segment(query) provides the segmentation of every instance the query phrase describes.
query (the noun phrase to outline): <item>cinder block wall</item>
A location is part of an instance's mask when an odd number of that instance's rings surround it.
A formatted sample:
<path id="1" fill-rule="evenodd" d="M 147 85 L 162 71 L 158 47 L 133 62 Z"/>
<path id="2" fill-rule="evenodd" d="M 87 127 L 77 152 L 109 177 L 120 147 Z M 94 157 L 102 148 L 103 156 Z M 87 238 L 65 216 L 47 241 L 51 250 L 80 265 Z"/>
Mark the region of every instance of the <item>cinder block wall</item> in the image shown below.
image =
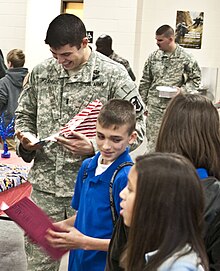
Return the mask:
<path id="1" fill-rule="evenodd" d="M 204 25 L 202 45 L 202 49 L 187 49 L 196 57 L 201 67 L 209 67 L 220 68 L 220 63 L 219 45 L 220 37 L 218 34 L 218 28 L 220 24 L 219 9 L 220 11 L 220 2 L 216 0 L 203 1 L 197 0 L 170 0 L 166 1 L 158 0 L 110 0 L 84 0 L 84 21 L 87 29 L 94 32 L 94 43 L 98 36 L 104 33 L 111 35 L 113 39 L 113 49 L 122 56 L 128 59 L 136 75 L 138 85 L 142 74 L 144 63 L 149 54 L 157 48 L 155 41 L 155 31 L 161 24 L 169 24 L 175 28 L 176 14 L 176 10 L 204 12 Z M 44 43 L 46 30 L 50 21 L 60 13 L 60 0 L 0 0 L 0 18 L 1 22 L 0 27 L 0 48 L 3 49 L 4 54 L 15 46 L 25 50 L 27 59 L 27 65 L 30 69 L 39 62 L 51 55 L 47 47 Z M 218 75 L 218 83 L 217 100 L 220 100 L 220 75 Z M 96 46 L 92 45 L 93 49 Z"/>
<path id="2" fill-rule="evenodd" d="M 0 39 L 0 49 L 2 50 L 5 57 L 10 50 L 15 48 L 19 48 L 23 50 L 25 49 L 25 42 L 26 20 L 27 0 L 0 0 L 0 34 L 1 32 Z"/>

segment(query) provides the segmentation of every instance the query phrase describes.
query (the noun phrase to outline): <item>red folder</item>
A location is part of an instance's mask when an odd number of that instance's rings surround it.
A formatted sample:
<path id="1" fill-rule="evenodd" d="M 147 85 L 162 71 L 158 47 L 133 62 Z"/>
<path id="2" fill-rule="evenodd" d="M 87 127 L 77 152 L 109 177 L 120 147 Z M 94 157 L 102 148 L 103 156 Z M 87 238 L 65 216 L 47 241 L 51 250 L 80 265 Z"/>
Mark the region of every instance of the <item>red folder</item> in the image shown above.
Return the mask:
<path id="1" fill-rule="evenodd" d="M 45 238 L 46 233 L 49 228 L 55 231 L 59 231 L 59 228 L 55 227 L 52 221 L 43 210 L 39 208 L 36 204 L 27 197 L 21 198 L 21 200 L 14 204 L 4 211 L 7 215 L 23 229 L 33 242 L 40 246 L 50 257 L 56 260 L 60 259 L 67 251 L 67 250 L 60 249 L 51 247 Z"/>
<path id="2" fill-rule="evenodd" d="M 2 203 L 3 202 L 4 202 L 9 206 L 11 206 L 20 200 L 24 197 L 28 197 L 31 195 L 32 189 L 32 185 L 28 182 L 26 182 L 18 186 L 11 188 L 8 190 L 1 192 L 0 193 L 0 207 Z M 0 210 L 0 216 L 5 212 L 2 210 Z"/>

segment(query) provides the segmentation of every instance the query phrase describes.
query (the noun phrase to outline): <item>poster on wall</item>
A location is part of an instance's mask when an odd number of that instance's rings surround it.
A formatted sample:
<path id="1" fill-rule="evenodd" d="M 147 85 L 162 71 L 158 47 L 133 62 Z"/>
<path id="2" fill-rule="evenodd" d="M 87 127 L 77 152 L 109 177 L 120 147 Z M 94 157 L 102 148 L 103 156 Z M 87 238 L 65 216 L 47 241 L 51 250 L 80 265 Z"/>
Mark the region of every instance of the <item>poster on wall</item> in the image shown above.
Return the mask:
<path id="1" fill-rule="evenodd" d="M 204 12 L 184 11 L 177 11 L 176 21 L 175 38 L 176 42 L 181 46 L 187 48 L 201 49 L 203 26 Z"/>

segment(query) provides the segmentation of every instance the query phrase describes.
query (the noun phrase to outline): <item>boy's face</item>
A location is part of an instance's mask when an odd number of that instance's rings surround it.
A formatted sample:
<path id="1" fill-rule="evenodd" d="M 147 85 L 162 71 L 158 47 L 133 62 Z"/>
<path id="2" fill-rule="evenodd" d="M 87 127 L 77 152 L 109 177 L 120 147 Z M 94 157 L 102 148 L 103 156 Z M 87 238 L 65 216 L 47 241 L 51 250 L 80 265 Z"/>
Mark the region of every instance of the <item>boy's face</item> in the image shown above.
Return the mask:
<path id="1" fill-rule="evenodd" d="M 102 163 L 105 164 L 109 164 L 118 158 L 125 150 L 128 145 L 133 143 L 136 139 L 137 135 L 135 131 L 130 135 L 128 133 L 128 127 L 127 125 L 123 125 L 114 130 L 115 126 L 111 126 L 107 128 L 103 128 L 99 123 L 97 120 L 96 129 L 96 142 L 103 159 Z"/>

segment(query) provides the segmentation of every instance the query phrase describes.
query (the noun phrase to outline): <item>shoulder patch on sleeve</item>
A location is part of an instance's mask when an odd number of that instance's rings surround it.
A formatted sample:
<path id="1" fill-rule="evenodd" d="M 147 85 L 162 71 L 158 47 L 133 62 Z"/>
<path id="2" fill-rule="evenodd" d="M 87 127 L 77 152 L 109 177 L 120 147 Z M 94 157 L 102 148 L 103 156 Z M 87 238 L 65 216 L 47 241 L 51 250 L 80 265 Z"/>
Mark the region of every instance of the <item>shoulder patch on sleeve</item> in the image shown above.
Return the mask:
<path id="1" fill-rule="evenodd" d="M 130 101 L 134 106 L 136 111 L 136 113 L 140 113 L 143 109 L 143 105 L 142 104 L 138 98 L 139 97 L 135 96 L 131 98 Z"/>

